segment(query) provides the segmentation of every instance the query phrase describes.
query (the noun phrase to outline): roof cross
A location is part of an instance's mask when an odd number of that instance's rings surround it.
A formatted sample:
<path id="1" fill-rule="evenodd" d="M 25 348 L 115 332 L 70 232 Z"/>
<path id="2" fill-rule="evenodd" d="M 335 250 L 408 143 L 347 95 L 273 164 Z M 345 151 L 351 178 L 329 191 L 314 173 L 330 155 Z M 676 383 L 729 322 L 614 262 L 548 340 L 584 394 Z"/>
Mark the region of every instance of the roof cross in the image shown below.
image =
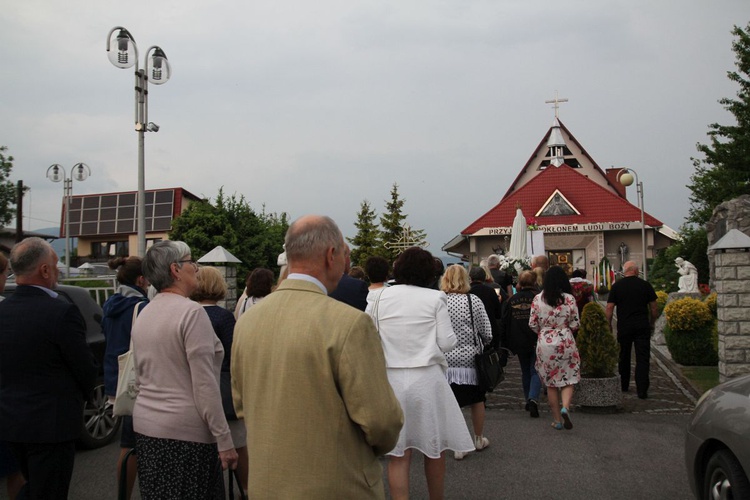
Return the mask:
<path id="1" fill-rule="evenodd" d="M 546 100 L 545 103 L 552 104 L 554 104 L 555 114 L 555 118 L 558 118 L 559 104 L 561 103 L 568 102 L 568 98 L 559 98 L 558 95 L 558 91 L 555 91 L 555 98 L 552 100 Z"/>

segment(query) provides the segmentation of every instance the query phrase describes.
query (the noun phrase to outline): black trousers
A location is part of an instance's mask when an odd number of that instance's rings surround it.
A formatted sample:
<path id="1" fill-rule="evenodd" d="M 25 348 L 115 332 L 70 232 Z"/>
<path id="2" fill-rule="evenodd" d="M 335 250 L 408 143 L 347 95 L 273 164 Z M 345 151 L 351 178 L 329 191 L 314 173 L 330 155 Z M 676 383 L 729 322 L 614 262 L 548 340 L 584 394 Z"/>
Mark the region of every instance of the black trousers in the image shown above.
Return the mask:
<path id="1" fill-rule="evenodd" d="M 636 364 L 635 371 L 635 380 L 638 396 L 647 396 L 649 385 L 650 353 L 650 342 L 651 330 L 648 328 L 630 330 L 623 332 L 618 330 L 618 343 L 620 344 L 619 367 L 619 373 L 621 377 L 621 386 L 623 391 L 627 391 L 630 383 L 631 363 L 631 351 L 634 345 L 635 349 Z"/>
<path id="2" fill-rule="evenodd" d="M 67 499 L 74 466 L 75 450 L 74 440 L 58 443 L 24 443 L 8 442 L 9 446 L 19 464 L 21 472 L 27 482 L 21 490 L 17 499 Z"/>

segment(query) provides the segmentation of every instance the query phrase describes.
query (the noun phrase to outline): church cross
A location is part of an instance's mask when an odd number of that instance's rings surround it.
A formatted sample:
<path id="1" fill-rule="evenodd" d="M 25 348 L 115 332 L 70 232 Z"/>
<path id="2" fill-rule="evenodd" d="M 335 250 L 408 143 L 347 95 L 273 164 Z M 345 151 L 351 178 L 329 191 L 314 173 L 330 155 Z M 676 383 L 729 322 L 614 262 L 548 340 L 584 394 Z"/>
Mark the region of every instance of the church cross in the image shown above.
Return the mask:
<path id="1" fill-rule="evenodd" d="M 568 98 L 559 98 L 558 95 L 559 95 L 557 90 L 555 93 L 555 98 L 552 100 L 546 100 L 545 103 L 552 104 L 554 104 L 555 114 L 555 118 L 558 118 L 558 114 L 559 106 L 560 103 L 568 102 Z"/>

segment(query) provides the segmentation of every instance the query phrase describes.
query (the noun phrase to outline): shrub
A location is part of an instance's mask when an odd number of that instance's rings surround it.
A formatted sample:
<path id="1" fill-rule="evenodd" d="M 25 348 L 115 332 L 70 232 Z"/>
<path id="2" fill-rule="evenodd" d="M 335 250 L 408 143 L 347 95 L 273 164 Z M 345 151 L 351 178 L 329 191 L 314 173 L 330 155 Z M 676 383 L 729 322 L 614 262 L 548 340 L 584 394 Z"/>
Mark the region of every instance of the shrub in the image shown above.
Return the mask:
<path id="1" fill-rule="evenodd" d="M 704 302 L 708 307 L 711 313 L 715 317 L 717 317 L 717 293 L 713 292 L 704 299 Z"/>
<path id="2" fill-rule="evenodd" d="M 715 320 L 704 325 L 693 331 L 674 331 L 667 325 L 664 329 L 665 339 L 670 353 L 674 361 L 682 365 L 691 366 L 712 366 L 718 364 L 718 357 L 716 347 L 716 322 Z"/>
<path id="3" fill-rule="evenodd" d="M 658 310 L 657 317 L 661 315 L 663 311 L 669 297 L 668 293 L 660 290 L 656 292 L 657 300 L 657 304 Z"/>
<path id="4" fill-rule="evenodd" d="M 666 305 L 664 311 L 666 318 L 667 325 L 673 331 L 693 331 L 702 327 L 712 321 L 713 317 L 709 308 L 702 300 L 686 297 L 672 302 Z"/>
<path id="5" fill-rule="evenodd" d="M 718 361 L 716 336 L 715 334 L 717 321 L 712 314 L 708 304 L 700 300 L 686 297 L 670 303 L 664 309 L 667 321 L 664 329 L 665 339 L 672 358 L 679 364 L 690 366 L 696 366 L 716 365 Z"/>
<path id="6" fill-rule="evenodd" d="M 610 332 L 610 328 L 603 308 L 597 302 L 590 302 L 584 306 L 581 318 L 581 326 L 577 335 L 576 341 L 581 359 L 581 375 L 591 378 L 603 378 L 615 376 L 615 370 L 618 362 L 619 352 L 619 347 L 614 335 Z"/>

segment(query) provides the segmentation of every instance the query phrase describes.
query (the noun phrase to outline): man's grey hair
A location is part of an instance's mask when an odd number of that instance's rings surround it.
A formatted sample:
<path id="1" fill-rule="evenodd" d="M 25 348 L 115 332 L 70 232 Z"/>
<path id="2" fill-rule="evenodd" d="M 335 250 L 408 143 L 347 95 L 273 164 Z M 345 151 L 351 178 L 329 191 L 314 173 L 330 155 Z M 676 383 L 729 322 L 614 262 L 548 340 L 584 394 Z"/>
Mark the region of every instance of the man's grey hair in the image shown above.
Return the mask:
<path id="1" fill-rule="evenodd" d="M 180 267 L 184 264 L 178 262 L 184 259 L 191 254 L 190 248 L 185 242 L 167 240 L 154 243 L 147 252 L 143 260 L 142 265 L 143 274 L 158 292 L 172 285 L 174 281 L 171 271 L 171 263 L 179 263 Z"/>
<path id="2" fill-rule="evenodd" d="M 49 243 L 41 238 L 37 237 L 31 237 L 23 240 L 14 246 L 10 254 L 10 263 L 13 273 L 18 276 L 25 276 L 33 273 L 42 260 L 47 259 L 54 250 Z"/>
<path id="3" fill-rule="evenodd" d="M 488 267 L 493 268 L 498 268 L 500 264 L 500 259 L 498 255 L 494 254 L 491 254 L 487 259 L 487 263 Z"/>
<path id="4" fill-rule="evenodd" d="M 330 217 L 323 216 L 312 218 L 298 219 L 291 224 L 285 236 L 285 246 L 287 258 L 290 263 L 305 261 L 315 257 L 324 255 L 327 249 L 331 247 L 344 251 L 343 235 L 337 225 Z"/>

